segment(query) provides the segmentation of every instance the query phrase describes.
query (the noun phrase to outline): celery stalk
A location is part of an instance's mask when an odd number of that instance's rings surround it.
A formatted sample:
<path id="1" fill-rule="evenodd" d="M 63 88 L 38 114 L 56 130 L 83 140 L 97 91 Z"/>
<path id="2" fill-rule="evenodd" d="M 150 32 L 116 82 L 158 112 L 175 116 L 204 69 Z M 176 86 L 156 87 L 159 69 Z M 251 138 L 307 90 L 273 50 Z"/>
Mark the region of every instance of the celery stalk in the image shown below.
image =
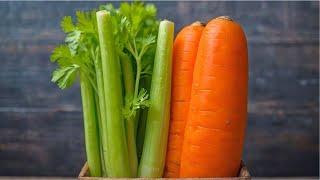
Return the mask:
<path id="1" fill-rule="evenodd" d="M 166 153 L 168 132 L 170 115 L 170 107 L 171 85 L 172 54 L 173 39 L 174 33 L 174 23 L 166 20 L 160 22 L 158 34 L 157 44 L 153 70 L 150 94 L 150 105 L 147 118 L 144 145 L 141 159 L 138 172 L 139 176 L 142 177 L 158 178 L 162 177 L 164 166 Z"/>
<path id="2" fill-rule="evenodd" d="M 94 63 L 95 71 L 96 75 L 98 100 L 96 105 L 99 113 L 99 116 L 100 138 L 101 145 L 100 149 L 102 149 L 101 154 L 102 166 L 102 170 L 103 176 L 107 176 L 110 164 L 108 164 L 108 160 L 107 137 L 107 120 L 105 106 L 105 98 L 103 81 L 102 66 L 100 55 L 99 56 L 100 50 L 95 53 L 98 55 L 94 56 L 94 52 L 91 52 L 92 55 L 94 59 Z"/>
<path id="3" fill-rule="evenodd" d="M 90 169 L 90 175 L 96 177 L 100 177 L 101 175 L 101 167 L 100 150 L 99 135 L 97 114 L 95 106 L 95 93 L 90 83 L 83 74 L 80 73 L 80 81 L 81 93 L 83 109 L 83 113 L 85 136 L 85 142 L 87 158 L 88 165 Z"/>
<path id="4" fill-rule="evenodd" d="M 96 94 L 95 97 L 95 105 L 96 105 L 95 107 L 98 121 L 99 137 L 98 136 L 99 140 L 99 144 L 101 167 L 101 173 L 103 177 L 107 176 L 105 166 L 105 162 L 103 152 L 103 146 L 102 135 L 103 137 L 102 128 L 102 119 L 99 106 L 100 102 L 99 104 L 99 99 L 97 94 L 95 93 Z"/>
<path id="5" fill-rule="evenodd" d="M 119 52 L 120 59 L 122 70 L 123 75 L 124 85 L 126 95 L 133 96 L 134 90 L 134 74 L 132 65 L 131 61 L 127 55 L 121 52 Z"/>
<path id="6" fill-rule="evenodd" d="M 138 112 L 140 112 L 138 121 L 140 122 L 136 123 L 138 124 L 136 137 L 137 151 L 137 155 L 139 160 L 140 160 L 142 153 L 144 140 L 145 134 L 146 123 L 148 112 L 148 108 L 144 108 L 146 109 L 142 109 Z M 148 76 L 142 79 L 141 78 L 141 83 L 140 83 L 142 88 L 145 88 L 149 93 L 151 81 L 151 77 Z"/>
<path id="7" fill-rule="evenodd" d="M 107 150 L 106 145 L 107 147 L 106 129 L 107 121 L 106 117 L 104 92 L 103 79 L 101 63 L 101 58 L 93 56 L 95 65 L 96 80 L 97 84 L 97 88 L 96 103 L 97 112 L 99 113 L 99 117 L 100 137 L 100 146 L 102 166 L 102 173 L 104 177 L 107 176 L 107 171 L 109 166 L 107 158 Z M 94 54 L 93 51 L 92 54 Z"/>
<path id="8" fill-rule="evenodd" d="M 136 177 L 137 173 L 138 161 L 137 159 L 136 144 L 134 133 L 134 118 L 130 119 L 129 118 L 126 122 L 127 136 L 128 148 L 129 156 L 130 166 L 132 177 Z"/>
<path id="9" fill-rule="evenodd" d="M 104 10 L 96 12 L 99 38 L 101 55 L 103 76 L 104 91 L 105 97 L 105 106 L 107 121 L 106 129 L 107 145 L 107 151 L 105 156 L 109 157 L 108 158 L 108 177 L 131 177 L 130 167 L 127 144 L 126 140 L 125 123 L 122 113 L 123 101 L 122 91 L 121 76 L 121 69 L 119 59 L 117 55 L 114 38 L 113 31 L 113 26 L 109 12 Z"/>
<path id="10" fill-rule="evenodd" d="M 134 123 L 135 121 L 134 128 L 134 136 L 136 139 L 138 132 L 139 121 L 140 119 L 141 113 L 143 109 L 137 109 L 136 114 L 134 118 Z"/>
<path id="11" fill-rule="evenodd" d="M 135 116 L 130 116 L 132 117 L 126 118 L 126 133 L 129 157 L 131 173 L 132 177 L 136 177 L 138 164 L 136 149 L 135 130 L 136 132 L 135 126 L 136 122 L 134 121 L 136 120 Z M 125 95 L 129 98 L 133 98 L 134 92 L 134 77 L 133 68 L 130 60 L 128 56 L 120 51 L 119 55 L 121 60 L 121 64 L 123 76 Z"/>

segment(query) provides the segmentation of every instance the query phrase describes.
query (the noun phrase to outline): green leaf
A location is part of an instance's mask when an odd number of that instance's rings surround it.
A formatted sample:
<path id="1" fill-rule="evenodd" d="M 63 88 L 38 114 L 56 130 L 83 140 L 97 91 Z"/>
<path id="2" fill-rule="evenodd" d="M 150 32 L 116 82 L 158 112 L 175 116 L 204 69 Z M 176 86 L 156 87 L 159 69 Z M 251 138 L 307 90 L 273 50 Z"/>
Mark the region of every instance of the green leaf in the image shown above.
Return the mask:
<path id="1" fill-rule="evenodd" d="M 149 100 L 149 96 L 147 90 L 143 88 L 141 88 L 137 97 L 127 96 L 125 98 L 125 105 L 123 111 L 124 116 L 126 119 L 130 119 L 136 115 L 136 111 L 139 109 L 143 109 L 147 107 L 149 107 L 150 103 Z"/>
<path id="2" fill-rule="evenodd" d="M 157 11 L 156 7 L 152 4 L 146 4 L 145 9 L 148 15 L 148 16 L 155 17 L 157 12 Z"/>
<path id="3" fill-rule="evenodd" d="M 147 47 L 148 46 L 154 43 L 155 43 L 156 39 L 155 41 L 155 36 L 153 35 L 150 35 L 146 36 L 144 39 L 143 37 L 142 43 L 145 44 L 143 45 Z"/>
<path id="4" fill-rule="evenodd" d="M 148 50 L 151 45 L 155 43 L 155 36 L 153 35 L 147 35 L 146 37 L 142 37 L 138 39 L 137 40 L 138 43 L 141 44 L 142 48 L 141 46 L 139 56 L 141 59 Z"/>
<path id="5" fill-rule="evenodd" d="M 96 21 L 95 10 L 88 12 L 77 11 L 76 13 L 77 21 L 77 26 L 78 30 L 84 33 L 96 33 Z"/>
<path id="6" fill-rule="evenodd" d="M 59 45 L 61 46 L 57 46 L 53 51 L 50 57 L 50 61 L 54 63 L 55 62 L 57 62 L 58 63 L 60 67 L 68 66 L 72 64 L 72 60 L 73 58 L 70 51 L 68 46 L 66 45 Z"/>
<path id="7" fill-rule="evenodd" d="M 72 55 L 75 55 L 79 46 L 79 44 L 81 36 L 81 31 L 77 30 L 76 30 L 74 31 L 73 31 L 67 34 L 66 39 L 65 37 L 65 42 L 67 43 L 69 48 Z"/>
<path id="8" fill-rule="evenodd" d="M 141 109 L 148 107 L 149 107 L 150 103 L 148 99 L 149 99 L 149 96 L 147 90 L 143 88 L 141 88 L 139 92 L 137 97 L 133 99 L 133 108 L 134 110 Z"/>
<path id="9" fill-rule="evenodd" d="M 78 65 L 74 64 L 69 66 L 57 69 L 53 72 L 52 79 L 51 81 L 55 83 L 62 89 L 68 88 L 69 87 L 73 84 L 77 74 L 79 67 Z"/>
<path id="10" fill-rule="evenodd" d="M 69 33 L 75 30 L 75 27 L 72 21 L 72 20 L 71 16 L 67 16 L 63 17 L 63 18 L 60 25 L 61 25 L 62 30 L 66 33 Z"/>
<path id="11" fill-rule="evenodd" d="M 135 109 L 134 111 L 132 107 L 133 103 L 133 96 L 130 96 L 126 95 L 125 97 L 125 101 L 123 110 L 123 114 L 125 119 L 132 119 L 131 116 L 132 118 L 135 114 Z"/>
<path id="12" fill-rule="evenodd" d="M 59 60 L 60 59 L 62 59 L 69 58 L 71 55 L 68 47 L 64 45 L 59 45 L 61 46 L 57 46 L 53 51 L 50 57 L 50 61 L 53 62 L 55 62 Z"/>

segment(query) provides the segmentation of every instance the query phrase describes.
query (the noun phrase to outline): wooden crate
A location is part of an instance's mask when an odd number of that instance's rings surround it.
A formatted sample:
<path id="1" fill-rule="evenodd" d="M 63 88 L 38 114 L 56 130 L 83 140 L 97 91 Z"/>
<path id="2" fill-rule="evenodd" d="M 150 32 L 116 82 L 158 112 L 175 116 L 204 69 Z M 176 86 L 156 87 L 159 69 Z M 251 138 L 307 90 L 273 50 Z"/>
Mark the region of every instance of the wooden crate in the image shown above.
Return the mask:
<path id="1" fill-rule="evenodd" d="M 149 179 L 147 178 L 116 178 L 98 177 L 89 177 L 88 174 L 89 167 L 88 167 L 87 163 L 85 163 L 80 172 L 78 178 L 80 180 L 100 180 L 117 179 L 127 180 L 130 179 Z M 248 180 L 251 179 L 250 173 L 249 173 L 248 169 L 243 162 L 242 160 L 241 162 L 241 168 L 238 177 L 219 178 L 178 178 L 181 179 L 216 179 L 216 180 L 220 179 L 241 180 L 239 179 L 243 180 L 242 179 Z M 169 178 L 155 178 L 158 179 L 171 179 Z"/>

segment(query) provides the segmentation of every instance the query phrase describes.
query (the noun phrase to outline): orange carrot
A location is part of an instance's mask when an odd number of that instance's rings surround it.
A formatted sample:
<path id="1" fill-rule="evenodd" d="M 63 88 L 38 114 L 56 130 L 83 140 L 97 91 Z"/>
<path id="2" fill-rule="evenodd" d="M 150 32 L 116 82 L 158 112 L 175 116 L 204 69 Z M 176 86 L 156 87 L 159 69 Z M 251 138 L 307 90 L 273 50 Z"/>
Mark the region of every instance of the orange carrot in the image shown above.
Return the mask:
<path id="1" fill-rule="evenodd" d="M 169 135 L 165 168 L 164 177 L 175 178 L 179 177 L 180 162 L 185 124 L 187 117 L 189 107 L 193 74 L 194 65 L 196 57 L 199 42 L 202 32 L 204 28 L 200 22 L 196 22 L 188 26 L 187 26 L 180 31 L 177 36 L 174 43 L 173 62 L 171 104 L 171 115 Z"/>
<path id="2" fill-rule="evenodd" d="M 186 126 L 181 159 L 180 177 L 226 177 L 237 176 L 239 170 L 243 147 L 247 116 L 247 97 L 248 75 L 248 61 L 246 37 L 240 25 L 227 17 L 223 16 L 210 21 L 203 31 L 200 41 L 194 70 L 190 106 Z"/>

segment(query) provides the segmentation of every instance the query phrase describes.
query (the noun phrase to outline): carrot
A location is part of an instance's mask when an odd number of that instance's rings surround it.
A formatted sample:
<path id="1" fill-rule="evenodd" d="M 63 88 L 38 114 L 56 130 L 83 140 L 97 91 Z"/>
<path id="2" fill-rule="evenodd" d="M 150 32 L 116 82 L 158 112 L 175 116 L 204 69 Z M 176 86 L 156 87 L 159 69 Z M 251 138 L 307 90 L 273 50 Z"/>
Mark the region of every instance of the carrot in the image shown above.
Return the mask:
<path id="1" fill-rule="evenodd" d="M 192 91 L 189 112 L 185 132 L 181 160 L 180 177 L 226 177 L 237 176 L 239 170 L 244 140 L 247 117 L 247 97 L 248 75 L 248 61 L 246 37 L 240 25 L 229 18 L 222 16 L 214 19 L 209 22 L 203 31 L 200 41 L 193 76 Z"/>
<path id="2" fill-rule="evenodd" d="M 188 26 L 187 26 L 180 31 L 177 36 L 174 43 L 173 62 L 172 80 L 171 105 L 171 114 L 169 136 L 168 143 L 164 177 L 175 178 L 179 177 L 180 161 L 185 125 L 185 124 L 189 107 L 191 91 L 193 73 L 194 63 L 196 58 L 198 46 L 202 31 L 204 28 L 200 22 L 196 22 Z"/>

